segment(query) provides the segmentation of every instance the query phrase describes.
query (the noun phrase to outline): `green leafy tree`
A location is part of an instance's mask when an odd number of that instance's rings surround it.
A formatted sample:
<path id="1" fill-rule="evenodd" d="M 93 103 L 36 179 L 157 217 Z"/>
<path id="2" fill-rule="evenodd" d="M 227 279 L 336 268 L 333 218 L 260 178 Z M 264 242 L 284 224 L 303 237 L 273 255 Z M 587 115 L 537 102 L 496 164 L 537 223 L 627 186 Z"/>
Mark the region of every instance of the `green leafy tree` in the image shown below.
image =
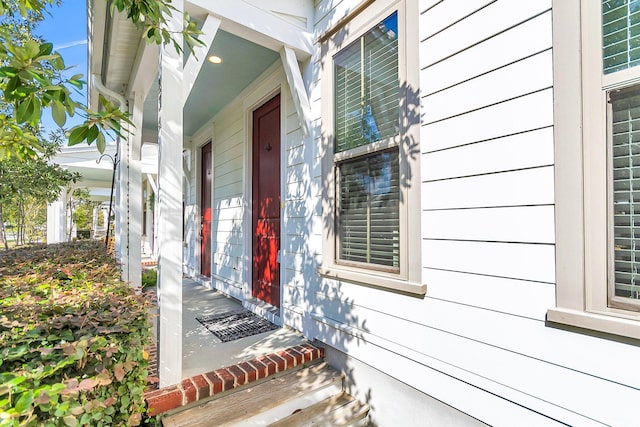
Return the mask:
<path id="1" fill-rule="evenodd" d="M 3 206 L 3 217 L 8 225 L 7 235 L 13 237 L 14 244 L 19 245 L 36 243 L 45 241 L 46 235 L 47 209 L 46 203 L 42 202 L 31 196 L 27 196 L 17 204 L 11 203 Z"/>
<path id="2" fill-rule="evenodd" d="M 38 156 L 21 159 L 14 156 L 0 162 L 0 237 L 4 246 L 8 250 L 8 244 L 4 227 L 3 212 L 3 206 L 12 206 L 16 213 L 17 239 L 18 244 L 25 242 L 26 206 L 34 203 L 42 205 L 55 201 L 59 196 L 61 189 L 78 180 L 79 176 L 64 169 L 58 165 L 50 164 L 50 159 L 60 150 L 59 139 L 62 132 L 53 135 L 51 140 L 39 142 Z"/>
<path id="3" fill-rule="evenodd" d="M 30 33 L 16 37 L 15 24 L 21 20 L 33 23 L 38 22 L 50 7 L 58 4 L 60 0 L 0 0 L 0 81 L 1 101 L 5 104 L 0 106 L 0 159 L 12 156 L 22 159 L 35 156 L 39 148 L 39 142 L 34 130 L 38 128 L 44 109 L 50 108 L 55 122 L 61 127 L 65 125 L 68 117 L 80 114 L 85 121 L 69 131 L 69 145 L 85 142 L 91 144 L 95 142 L 101 152 L 105 147 L 105 132 L 111 130 L 121 137 L 122 124 L 132 125 L 125 113 L 104 97 L 100 97 L 100 111 L 91 111 L 74 97 L 70 88 L 81 89 L 85 84 L 82 74 L 64 77 L 66 67 L 61 54 L 54 52 L 52 43 L 30 37 Z M 124 13 L 142 33 L 148 42 L 159 44 L 171 44 L 180 52 L 183 48 L 166 28 L 167 19 L 175 8 L 171 5 L 171 0 L 110 0 L 111 14 L 116 11 Z M 191 50 L 199 42 L 197 24 L 185 13 L 185 24 L 182 33 L 185 45 Z M 26 29 L 33 29 L 31 24 Z"/>

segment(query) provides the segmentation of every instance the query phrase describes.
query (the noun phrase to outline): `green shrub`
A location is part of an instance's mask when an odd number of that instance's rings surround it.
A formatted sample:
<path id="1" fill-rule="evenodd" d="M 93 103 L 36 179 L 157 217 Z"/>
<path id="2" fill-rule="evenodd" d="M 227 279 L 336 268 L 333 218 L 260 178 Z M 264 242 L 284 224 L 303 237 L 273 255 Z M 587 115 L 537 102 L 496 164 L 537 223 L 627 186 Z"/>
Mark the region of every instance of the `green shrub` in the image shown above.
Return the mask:
<path id="1" fill-rule="evenodd" d="M 135 426 L 141 423 L 144 412 L 143 394 L 146 384 L 148 361 L 144 348 L 150 340 L 147 302 L 126 284 L 120 281 L 116 264 L 106 253 L 102 242 L 84 241 L 0 252 L 0 426 L 81 426 Z"/>
<path id="2" fill-rule="evenodd" d="M 157 283 L 157 271 L 154 269 L 143 270 L 141 280 L 142 288 L 155 287 Z"/>

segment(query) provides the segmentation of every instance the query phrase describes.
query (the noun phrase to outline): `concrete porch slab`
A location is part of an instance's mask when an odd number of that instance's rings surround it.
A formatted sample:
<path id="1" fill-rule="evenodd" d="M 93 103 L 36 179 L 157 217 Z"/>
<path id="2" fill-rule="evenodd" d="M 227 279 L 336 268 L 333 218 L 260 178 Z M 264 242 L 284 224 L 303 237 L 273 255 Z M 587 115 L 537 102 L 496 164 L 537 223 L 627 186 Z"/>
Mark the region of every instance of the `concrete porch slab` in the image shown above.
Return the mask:
<path id="1" fill-rule="evenodd" d="M 144 395 L 151 413 L 158 414 L 216 396 L 253 382 L 270 378 L 283 372 L 305 366 L 310 363 L 316 363 L 325 357 L 323 350 L 309 343 L 300 333 L 286 327 L 228 342 L 222 342 L 196 320 L 196 316 L 214 315 L 243 308 L 240 302 L 204 285 L 189 279 L 183 279 L 183 296 L 182 319 L 183 340 L 182 383 L 156 390 L 152 386 Z"/>
<path id="2" fill-rule="evenodd" d="M 222 342 L 196 320 L 196 316 L 219 314 L 229 311 L 242 309 L 242 305 L 236 300 L 189 279 L 183 279 L 183 352 L 182 377 L 185 378 L 220 368 L 237 364 L 263 355 L 299 345 L 307 342 L 301 334 L 291 329 L 284 327 L 268 332 L 225 343 Z"/>

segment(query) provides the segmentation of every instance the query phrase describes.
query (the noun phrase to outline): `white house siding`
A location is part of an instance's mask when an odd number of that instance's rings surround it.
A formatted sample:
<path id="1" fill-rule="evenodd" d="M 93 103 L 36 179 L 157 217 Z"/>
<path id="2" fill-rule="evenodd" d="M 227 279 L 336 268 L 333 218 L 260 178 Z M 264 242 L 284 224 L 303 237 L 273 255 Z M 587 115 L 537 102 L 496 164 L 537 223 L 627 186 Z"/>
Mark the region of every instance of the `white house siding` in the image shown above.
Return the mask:
<path id="1" fill-rule="evenodd" d="M 213 160 L 212 273 L 212 286 L 241 301 L 250 296 L 251 248 L 246 246 L 251 227 L 250 212 L 247 208 L 250 201 L 250 169 L 251 131 L 247 128 L 251 115 L 251 104 L 256 100 L 268 96 L 274 88 L 279 86 L 281 97 L 282 133 L 282 199 L 284 208 L 282 212 L 281 251 L 282 318 L 284 323 L 299 330 L 303 330 L 303 320 L 308 312 L 306 278 L 313 275 L 315 270 L 311 269 L 313 255 L 309 249 L 311 197 L 310 172 L 312 149 L 309 142 L 304 138 L 282 67 L 279 63 L 271 67 L 219 113 L 194 138 L 193 150 L 199 150 L 201 144 L 213 136 L 212 143 Z M 187 184 L 193 188 L 201 186 L 194 169 L 192 180 Z M 194 193 L 190 199 L 194 206 L 188 206 L 187 213 L 195 208 L 195 192 L 190 189 L 187 194 Z M 199 239 L 191 238 L 188 245 L 198 250 Z M 198 258 L 192 255 L 189 260 L 191 270 L 195 269 Z"/>
<path id="2" fill-rule="evenodd" d="M 212 146 L 213 160 L 212 233 L 212 249 L 213 259 L 211 268 L 212 278 L 215 282 L 215 287 L 227 294 L 239 299 L 242 299 L 242 287 L 245 279 L 243 272 L 244 231 L 242 223 L 245 199 L 244 190 L 244 158 L 245 154 L 243 113 L 240 102 L 234 102 L 215 117 Z"/>
<path id="3" fill-rule="evenodd" d="M 418 298 L 355 284 L 309 280 L 312 320 L 310 334 L 327 344 L 330 362 L 341 365 L 359 396 L 372 402 L 374 420 L 380 425 L 411 425 L 414 408 L 404 408 L 397 394 L 408 386 L 435 408 L 422 419 L 424 425 L 443 425 L 453 414 L 446 406 L 433 403 L 439 401 L 473 417 L 458 414 L 460 424 L 472 423 L 473 418 L 494 425 L 636 425 L 639 398 L 640 374 L 624 362 L 637 359 L 637 346 L 545 326 L 545 310 L 555 305 L 553 125 L 552 36 L 551 0 L 440 1 L 419 2 L 420 23 L 420 53 L 422 108 L 422 251 L 423 281 L 428 285 L 426 298 Z M 321 171 L 320 110 L 320 67 L 316 65 L 310 98 L 317 121 L 312 165 L 314 209 L 312 244 L 319 255 L 323 227 L 320 206 Z M 316 34 L 323 33 L 360 2 L 327 0 L 316 2 Z M 399 383 L 379 386 L 389 375 Z"/>
<path id="4" fill-rule="evenodd" d="M 183 189 L 185 210 L 184 215 L 184 228 L 183 233 L 184 237 L 183 256 L 183 272 L 193 278 L 197 272 L 196 263 L 199 258 L 196 252 L 199 248 L 199 235 L 198 220 L 199 210 L 197 206 L 197 197 L 196 193 L 200 186 L 196 184 L 197 176 L 196 163 L 199 158 L 196 154 L 196 149 L 192 140 L 185 147 L 183 157 L 183 174 L 184 172 Z"/>
<path id="5" fill-rule="evenodd" d="M 311 214 L 312 207 L 309 202 L 312 194 L 311 172 L 310 167 L 313 153 L 313 149 L 310 139 L 304 137 L 288 85 L 282 88 L 282 114 L 286 114 L 285 124 L 286 142 L 282 146 L 285 151 L 283 180 L 285 190 L 282 197 L 284 204 L 282 221 L 284 225 L 281 240 L 282 259 L 281 266 L 282 298 L 282 312 L 284 323 L 299 330 L 304 330 L 305 313 L 309 312 L 307 304 L 309 297 L 308 293 L 307 278 L 315 276 L 315 272 L 312 267 L 313 257 L 310 246 Z"/>

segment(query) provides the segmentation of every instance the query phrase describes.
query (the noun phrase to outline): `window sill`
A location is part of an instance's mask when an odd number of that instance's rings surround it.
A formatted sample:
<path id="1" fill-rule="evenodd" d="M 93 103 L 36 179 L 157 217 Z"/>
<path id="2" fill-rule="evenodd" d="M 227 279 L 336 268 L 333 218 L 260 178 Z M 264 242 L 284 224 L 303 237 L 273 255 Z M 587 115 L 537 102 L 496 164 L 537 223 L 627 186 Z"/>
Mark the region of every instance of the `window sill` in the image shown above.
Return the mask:
<path id="1" fill-rule="evenodd" d="M 640 339 L 640 316 L 618 317 L 610 315 L 562 308 L 551 308 L 547 312 L 547 321 L 554 323 L 572 326 L 600 332 L 636 339 Z"/>
<path id="2" fill-rule="evenodd" d="M 340 268 L 335 266 L 325 267 L 318 268 L 318 273 L 324 277 L 358 284 L 382 289 L 421 297 L 425 296 L 426 292 L 426 285 L 397 278 L 374 274 L 376 272 L 365 272 L 344 268 Z"/>

